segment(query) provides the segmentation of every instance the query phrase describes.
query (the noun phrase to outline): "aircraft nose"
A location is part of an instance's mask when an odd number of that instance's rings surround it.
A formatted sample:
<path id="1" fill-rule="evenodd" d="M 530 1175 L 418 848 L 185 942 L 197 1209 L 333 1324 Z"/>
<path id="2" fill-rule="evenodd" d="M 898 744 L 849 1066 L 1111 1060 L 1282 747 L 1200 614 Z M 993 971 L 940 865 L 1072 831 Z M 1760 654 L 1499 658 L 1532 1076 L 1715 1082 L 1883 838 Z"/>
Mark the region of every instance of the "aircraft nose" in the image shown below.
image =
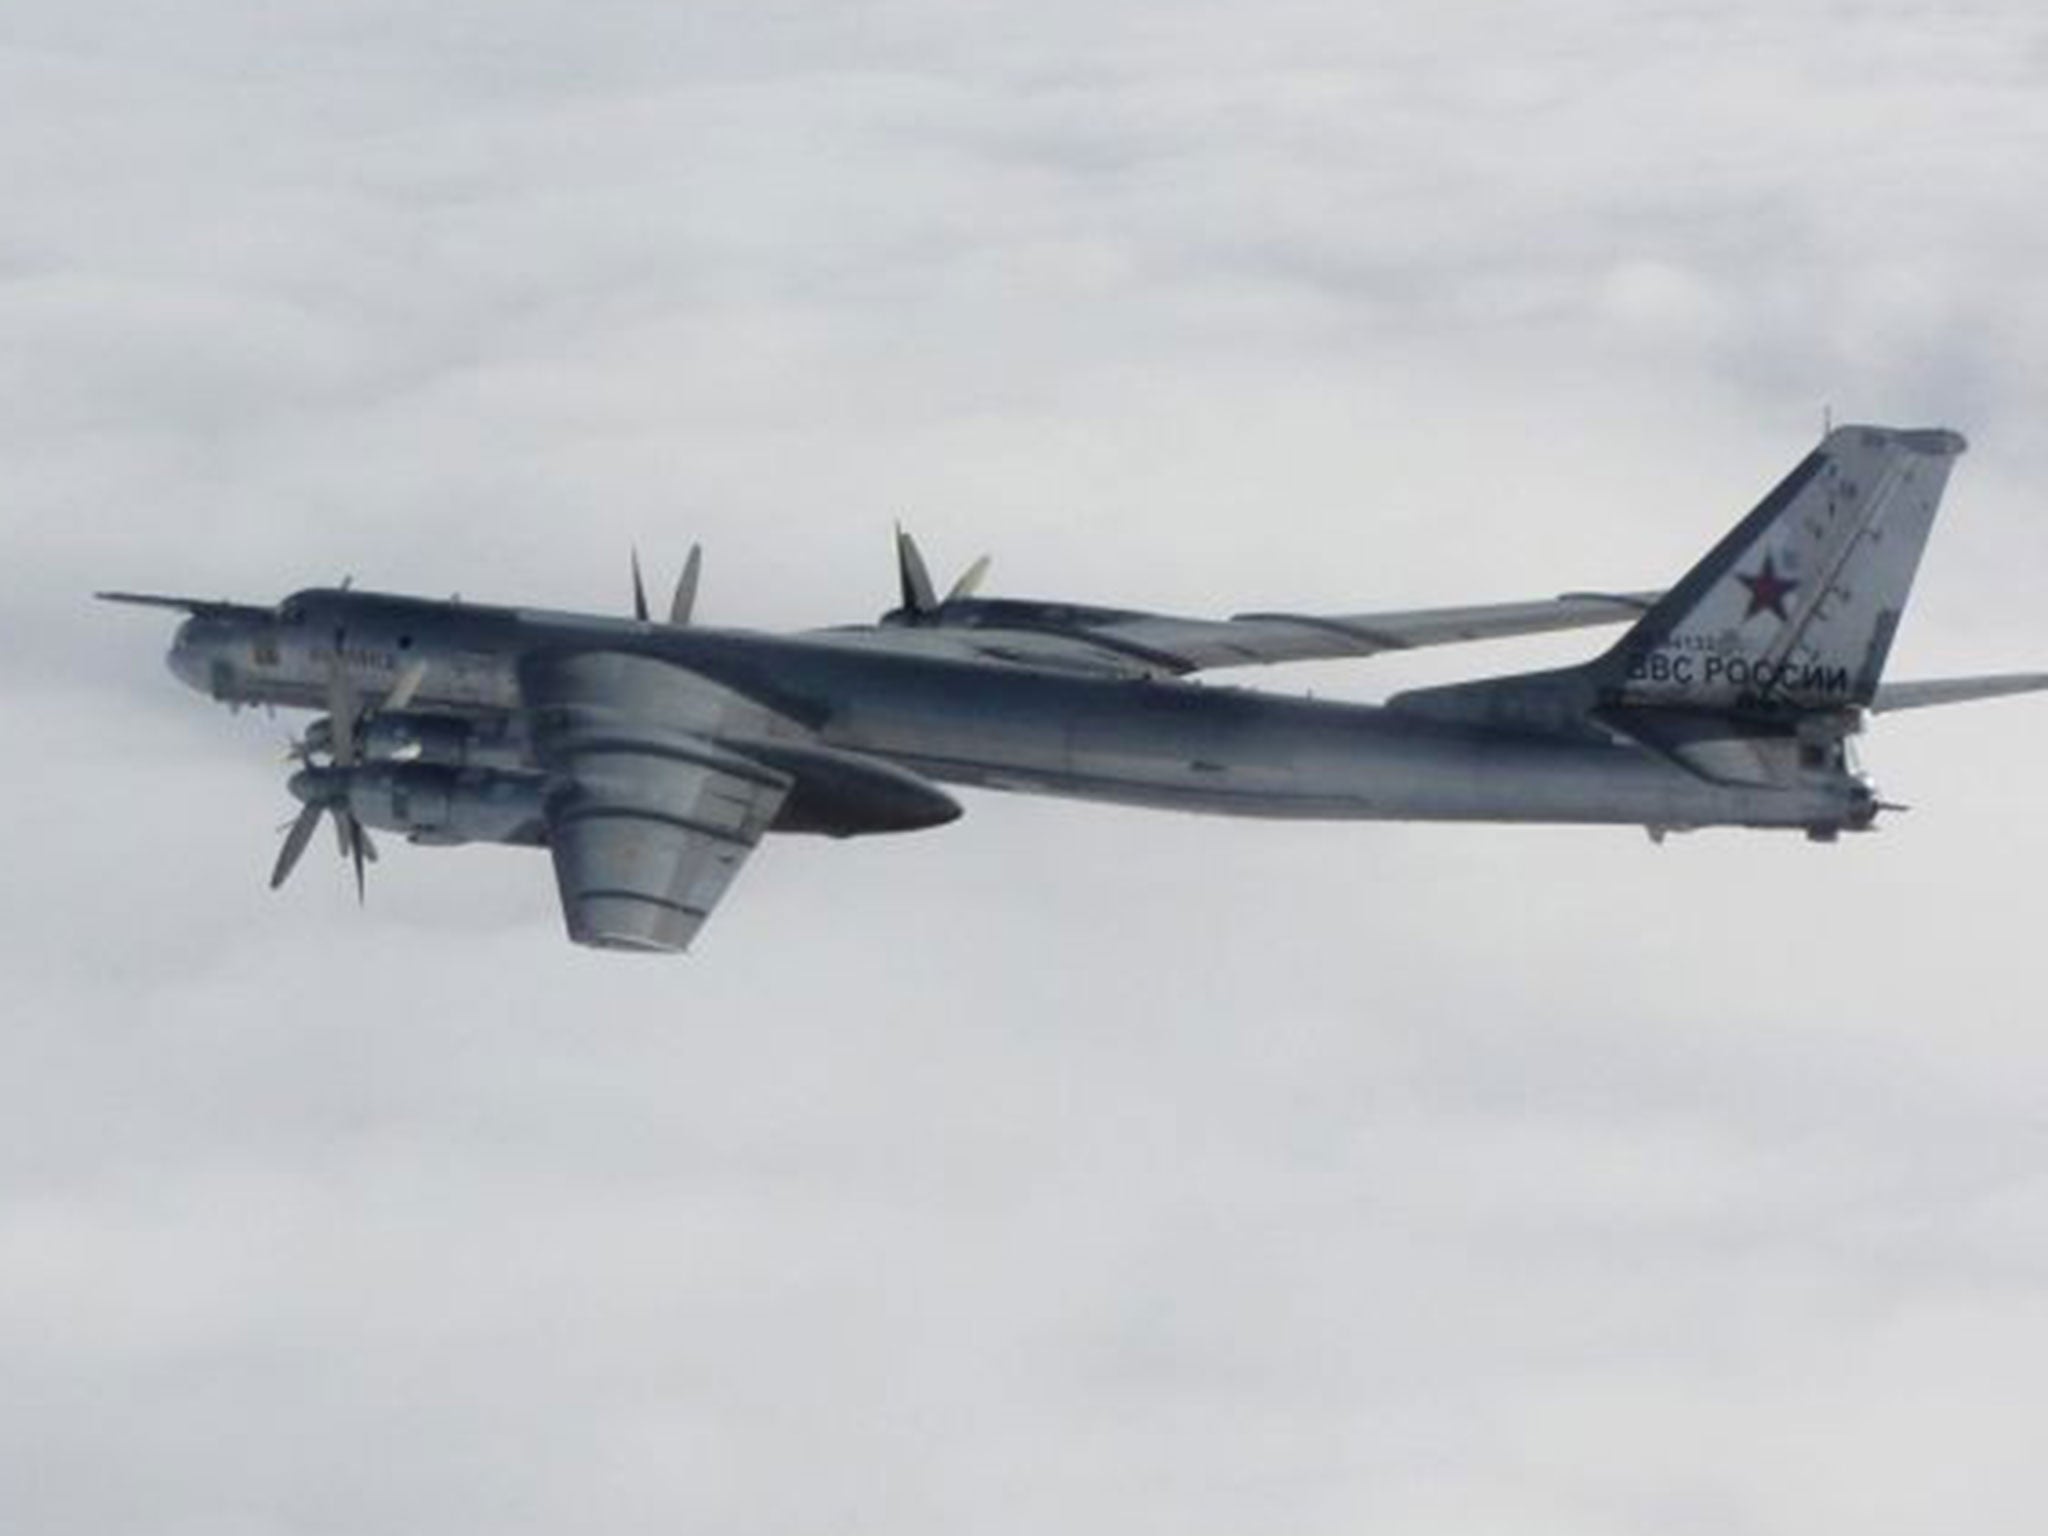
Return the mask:
<path id="1" fill-rule="evenodd" d="M 166 657 L 166 664 L 176 678 L 190 688 L 203 692 L 208 689 L 208 663 L 207 648 L 202 642 L 201 619 L 187 618 L 178 628 Z"/>

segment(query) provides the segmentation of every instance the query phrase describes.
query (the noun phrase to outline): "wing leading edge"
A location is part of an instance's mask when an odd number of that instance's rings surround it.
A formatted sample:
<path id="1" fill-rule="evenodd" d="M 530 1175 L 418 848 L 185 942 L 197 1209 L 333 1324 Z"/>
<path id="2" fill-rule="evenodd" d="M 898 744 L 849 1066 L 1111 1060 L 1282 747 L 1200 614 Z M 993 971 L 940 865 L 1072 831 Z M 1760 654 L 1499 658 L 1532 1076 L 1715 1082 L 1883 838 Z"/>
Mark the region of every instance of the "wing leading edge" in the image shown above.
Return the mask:
<path id="1" fill-rule="evenodd" d="M 1617 623 L 1635 619 L 1658 597 L 1656 593 L 1610 594 L 1584 593 L 1531 601 L 1343 615 L 1256 612 L 1237 615 L 1228 621 L 1140 620 L 1137 628 L 1191 663 L 1189 669 L 1368 656 L 1384 652 L 1542 633 Z"/>
<path id="2" fill-rule="evenodd" d="M 1112 676 L 1175 676 L 1224 667 L 1366 657 L 1384 652 L 1614 624 L 1638 619 L 1659 594 L 1643 593 L 1583 593 L 1532 601 L 1334 615 L 1254 611 L 1223 620 L 1207 620 L 1021 599 L 963 599 L 897 615 L 881 627 L 829 631 L 834 642 L 959 659 Z"/>

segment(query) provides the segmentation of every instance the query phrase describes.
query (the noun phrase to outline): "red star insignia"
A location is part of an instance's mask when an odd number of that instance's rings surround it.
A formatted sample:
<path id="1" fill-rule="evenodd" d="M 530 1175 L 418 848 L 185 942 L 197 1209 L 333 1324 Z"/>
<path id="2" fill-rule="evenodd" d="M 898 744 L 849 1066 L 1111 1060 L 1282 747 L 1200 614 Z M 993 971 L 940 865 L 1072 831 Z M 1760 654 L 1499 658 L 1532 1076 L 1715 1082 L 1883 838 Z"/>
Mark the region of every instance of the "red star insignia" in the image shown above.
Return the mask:
<path id="1" fill-rule="evenodd" d="M 1781 621 L 1787 620 L 1786 600 L 1800 585 L 1799 581 L 1781 574 L 1776 569 L 1774 556 L 1767 554 L 1760 568 L 1753 574 L 1738 574 L 1737 579 L 1748 591 L 1748 607 L 1744 617 L 1744 622 L 1762 612 L 1769 612 Z"/>

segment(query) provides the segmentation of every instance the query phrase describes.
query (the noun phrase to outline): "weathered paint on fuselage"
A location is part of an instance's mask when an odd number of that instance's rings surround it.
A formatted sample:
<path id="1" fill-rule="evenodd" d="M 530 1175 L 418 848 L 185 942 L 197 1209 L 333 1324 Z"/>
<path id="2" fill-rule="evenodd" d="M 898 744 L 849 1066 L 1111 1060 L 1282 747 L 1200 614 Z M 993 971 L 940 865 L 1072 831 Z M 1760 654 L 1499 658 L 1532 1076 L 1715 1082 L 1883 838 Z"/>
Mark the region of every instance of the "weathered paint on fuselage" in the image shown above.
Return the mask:
<path id="1" fill-rule="evenodd" d="M 811 728 L 827 745 L 872 755 L 946 782 L 1173 809 L 1262 817 L 1641 824 L 1660 828 L 1717 825 L 1836 827 L 1854 819 L 1859 787 L 1843 776 L 1817 774 L 1800 789 L 1720 787 L 1648 753 L 1599 738 L 1514 733 L 1436 721 L 1381 707 L 1303 699 L 1171 680 L 1108 680 L 902 653 L 819 634 L 785 636 L 340 591 L 311 591 L 288 600 L 268 628 L 195 616 L 180 631 L 170 664 L 191 685 L 230 701 L 324 708 L 336 657 L 362 699 L 373 705 L 411 663 L 427 663 L 412 709 L 487 716 L 518 709 L 520 659 L 541 653 L 603 648 L 661 657 L 749 696 Z"/>

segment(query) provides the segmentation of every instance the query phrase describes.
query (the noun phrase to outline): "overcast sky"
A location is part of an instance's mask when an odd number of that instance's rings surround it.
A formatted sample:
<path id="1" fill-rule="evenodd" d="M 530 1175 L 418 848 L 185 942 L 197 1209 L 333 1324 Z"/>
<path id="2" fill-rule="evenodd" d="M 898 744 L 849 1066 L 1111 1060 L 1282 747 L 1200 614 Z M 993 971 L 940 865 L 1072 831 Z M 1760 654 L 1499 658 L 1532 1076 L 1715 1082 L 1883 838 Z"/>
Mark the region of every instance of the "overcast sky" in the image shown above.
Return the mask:
<path id="1" fill-rule="evenodd" d="M 1824 414 L 1970 433 L 1893 660 L 1894 677 L 2048 664 L 2048 22 L 2014 4 L 606 4 L 33 3 L 0 18 L 0 788 L 13 815 L 0 898 L 0 1529 L 44 1536 L 404 1536 L 432 1532 L 1029 1533 L 2035 1533 L 2048 1502 L 2048 995 L 2042 937 L 2048 707 L 2027 700 L 1883 721 L 1865 757 L 1906 814 L 1830 849 L 1767 834 L 1244 824 L 979 795 L 948 830 L 850 845 L 776 839 L 750 865 L 688 959 L 650 962 L 569 947 L 541 857 L 388 846 L 363 911 L 323 842 L 282 896 L 268 893 L 290 720 L 226 715 L 169 679 L 162 617 L 88 603 L 101 585 L 270 598 L 351 573 L 362 585 L 623 611 L 628 546 L 665 572 L 702 538 L 707 621 L 782 628 L 870 617 L 891 601 L 890 520 L 916 527 L 943 579 L 987 549 L 996 590 L 1197 612 L 1418 605 L 1669 582 L 1815 440 Z M 1349 697 L 1586 654 L 1573 638 L 1260 675 L 1259 684 Z"/>

